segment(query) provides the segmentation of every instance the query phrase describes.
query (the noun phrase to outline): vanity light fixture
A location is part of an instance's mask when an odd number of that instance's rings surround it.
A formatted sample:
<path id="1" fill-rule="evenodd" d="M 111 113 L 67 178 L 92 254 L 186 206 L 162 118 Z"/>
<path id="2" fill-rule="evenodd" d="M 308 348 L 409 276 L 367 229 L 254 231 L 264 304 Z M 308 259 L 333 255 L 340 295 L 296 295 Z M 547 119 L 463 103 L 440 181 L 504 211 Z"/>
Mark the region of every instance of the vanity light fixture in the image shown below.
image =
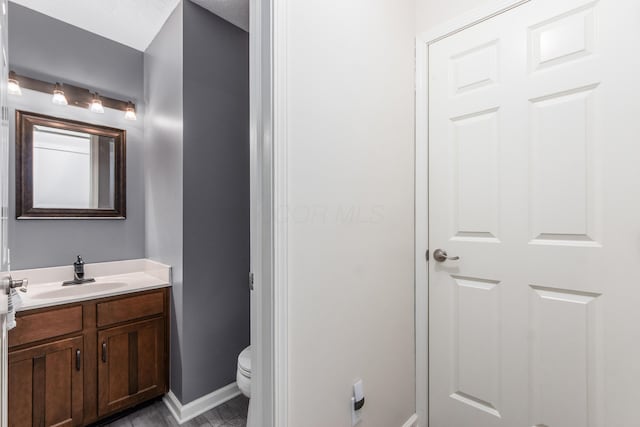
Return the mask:
<path id="1" fill-rule="evenodd" d="M 90 107 L 89 106 L 91 112 L 102 114 L 104 113 L 104 110 L 102 102 L 98 94 L 99 93 L 95 93 L 91 102 Z"/>
<path id="2" fill-rule="evenodd" d="M 62 89 L 62 86 L 58 83 L 56 83 L 53 92 L 52 102 L 57 105 L 68 105 L 68 102 L 64 92 Z"/>
<path id="3" fill-rule="evenodd" d="M 136 112 L 134 104 L 132 102 L 128 102 L 127 105 L 125 115 L 125 119 L 134 121 L 137 120 Z"/>
<path id="4" fill-rule="evenodd" d="M 12 95 L 14 95 L 21 96 L 22 94 L 21 88 L 19 82 L 16 78 L 15 72 L 10 72 L 9 74 L 8 85 L 8 93 Z"/>
<path id="5" fill-rule="evenodd" d="M 72 106 L 90 110 L 95 113 L 104 113 L 106 108 L 124 112 L 124 118 L 127 120 L 137 120 L 136 105 L 132 102 L 100 95 L 96 92 L 92 92 L 90 89 L 77 86 L 70 84 L 53 83 L 33 78 L 10 71 L 9 76 L 9 93 L 20 94 L 21 89 L 27 89 L 47 94 L 53 94 L 52 102 L 57 105 Z"/>

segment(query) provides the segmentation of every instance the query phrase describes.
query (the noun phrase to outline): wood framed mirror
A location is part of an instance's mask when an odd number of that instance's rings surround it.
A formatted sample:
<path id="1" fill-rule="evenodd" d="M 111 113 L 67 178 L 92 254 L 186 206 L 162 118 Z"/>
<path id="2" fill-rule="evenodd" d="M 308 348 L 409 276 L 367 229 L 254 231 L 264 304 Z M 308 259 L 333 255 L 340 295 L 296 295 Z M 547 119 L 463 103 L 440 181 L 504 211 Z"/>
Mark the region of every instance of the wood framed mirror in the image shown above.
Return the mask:
<path id="1" fill-rule="evenodd" d="M 48 218 L 52 219 L 87 218 L 126 219 L 126 131 L 118 129 L 16 110 L 16 219 Z"/>

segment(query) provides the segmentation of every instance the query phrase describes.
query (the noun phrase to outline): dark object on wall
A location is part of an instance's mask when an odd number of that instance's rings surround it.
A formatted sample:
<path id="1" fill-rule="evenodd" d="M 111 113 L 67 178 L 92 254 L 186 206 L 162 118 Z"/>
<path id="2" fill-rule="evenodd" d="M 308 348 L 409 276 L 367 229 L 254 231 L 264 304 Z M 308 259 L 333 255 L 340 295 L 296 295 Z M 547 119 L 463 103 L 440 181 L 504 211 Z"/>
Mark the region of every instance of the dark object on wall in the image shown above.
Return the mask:
<path id="1" fill-rule="evenodd" d="M 126 219 L 126 131 L 118 129 L 21 111 L 16 111 L 16 218 L 53 218 L 57 219 L 72 218 L 95 218 Z M 39 194 L 34 195 L 34 178 L 35 134 L 54 135 L 55 142 L 47 142 L 56 146 L 45 149 L 62 152 L 59 148 L 61 138 L 75 139 L 69 144 L 77 146 L 79 141 L 86 141 L 86 152 L 89 180 L 86 184 L 88 196 L 86 206 L 72 208 L 46 200 L 41 202 Z M 36 195 L 39 199 L 34 202 Z"/>
<path id="2" fill-rule="evenodd" d="M 19 75 L 12 70 L 9 75 L 11 81 L 15 82 L 18 87 L 38 91 L 44 93 L 53 94 L 57 91 L 62 91 L 70 105 L 87 109 L 89 109 L 95 98 L 99 99 L 102 106 L 113 109 L 120 110 L 128 114 L 133 114 L 132 116 L 126 115 L 125 118 L 135 120 L 135 116 L 136 106 L 130 101 L 124 101 L 104 96 L 100 96 L 95 92 L 93 93 L 88 89 L 68 84 L 52 83 L 22 75 Z"/>

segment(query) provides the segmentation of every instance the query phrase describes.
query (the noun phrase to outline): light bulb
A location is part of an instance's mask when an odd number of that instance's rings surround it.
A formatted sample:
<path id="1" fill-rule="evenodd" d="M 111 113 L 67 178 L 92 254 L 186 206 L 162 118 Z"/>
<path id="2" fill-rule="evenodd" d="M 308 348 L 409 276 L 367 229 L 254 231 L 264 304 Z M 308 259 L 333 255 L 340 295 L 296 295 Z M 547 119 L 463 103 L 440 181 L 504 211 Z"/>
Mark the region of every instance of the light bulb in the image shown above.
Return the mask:
<path id="1" fill-rule="evenodd" d="M 8 83 L 8 93 L 12 95 L 14 95 L 21 96 L 22 94 L 21 88 L 19 82 L 16 78 L 15 72 L 11 72 L 9 76 Z"/>
<path id="2" fill-rule="evenodd" d="M 102 103 L 98 95 L 99 94 L 95 94 L 93 99 L 90 105 L 90 111 L 94 112 L 95 113 L 100 113 L 100 114 L 104 113 L 104 109 Z"/>
<path id="3" fill-rule="evenodd" d="M 52 102 L 57 105 L 68 105 L 68 102 L 65 96 L 64 92 L 61 88 L 60 84 L 56 82 L 55 88 L 53 92 L 53 95 Z"/>
<path id="4" fill-rule="evenodd" d="M 138 119 L 136 114 L 135 107 L 131 102 L 129 102 L 126 109 L 125 114 L 125 119 L 134 121 Z"/>

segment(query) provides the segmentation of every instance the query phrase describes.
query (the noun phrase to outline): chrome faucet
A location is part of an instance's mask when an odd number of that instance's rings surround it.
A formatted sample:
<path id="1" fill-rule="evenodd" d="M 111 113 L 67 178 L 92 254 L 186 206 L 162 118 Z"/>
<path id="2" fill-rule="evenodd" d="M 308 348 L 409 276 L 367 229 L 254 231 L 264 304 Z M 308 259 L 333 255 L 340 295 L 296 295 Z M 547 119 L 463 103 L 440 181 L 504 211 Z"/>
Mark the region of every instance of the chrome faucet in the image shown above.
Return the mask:
<path id="1" fill-rule="evenodd" d="M 79 256 L 78 254 L 76 262 L 74 262 L 74 280 L 78 281 L 82 281 L 84 278 L 84 262 L 80 254 Z"/>
<path id="2" fill-rule="evenodd" d="M 85 264 L 81 256 L 82 255 L 78 255 L 76 260 L 73 265 L 74 269 L 74 280 L 68 281 L 63 282 L 63 286 L 72 285 L 77 285 L 85 283 L 95 282 L 95 279 L 91 278 L 85 278 L 84 265 Z"/>

